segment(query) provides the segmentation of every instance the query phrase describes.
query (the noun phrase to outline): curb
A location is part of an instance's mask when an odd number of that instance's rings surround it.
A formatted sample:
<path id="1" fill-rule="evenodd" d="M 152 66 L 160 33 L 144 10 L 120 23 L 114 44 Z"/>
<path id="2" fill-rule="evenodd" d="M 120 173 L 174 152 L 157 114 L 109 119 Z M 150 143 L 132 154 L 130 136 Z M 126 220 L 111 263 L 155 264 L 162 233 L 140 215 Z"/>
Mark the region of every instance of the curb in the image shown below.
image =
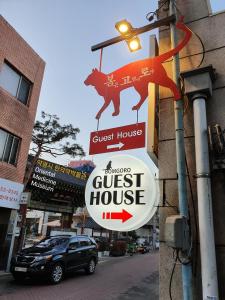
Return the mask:
<path id="1" fill-rule="evenodd" d="M 11 273 L 7 272 L 3 272 L 5 271 L 1 272 L 0 270 L 0 278 L 4 277 L 11 276 Z"/>

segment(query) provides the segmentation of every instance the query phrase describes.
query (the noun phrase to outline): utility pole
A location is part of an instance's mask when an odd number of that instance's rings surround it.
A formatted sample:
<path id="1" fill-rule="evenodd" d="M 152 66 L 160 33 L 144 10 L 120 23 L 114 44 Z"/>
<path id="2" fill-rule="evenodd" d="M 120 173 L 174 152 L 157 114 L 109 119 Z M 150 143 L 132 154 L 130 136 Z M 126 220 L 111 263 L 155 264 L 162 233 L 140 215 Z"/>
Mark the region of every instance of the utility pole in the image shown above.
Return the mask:
<path id="1" fill-rule="evenodd" d="M 184 137 L 183 114 L 183 103 L 182 99 L 174 102 L 175 129 L 176 143 L 176 159 L 177 163 L 178 185 L 179 209 L 181 215 L 188 219 L 188 202 L 187 198 L 186 175 L 185 152 Z M 182 273 L 183 295 L 183 300 L 193 300 L 192 291 L 192 270 L 190 262 L 189 264 L 182 264 Z M 173 57 L 172 65 L 173 73 L 173 79 L 177 86 L 179 86 L 180 69 L 179 64 L 179 53 Z M 177 44 L 177 33 L 176 28 L 174 23 L 170 23 L 171 44 L 171 48 L 175 48 Z M 175 0 L 170 0 L 170 16 L 176 14 Z"/>

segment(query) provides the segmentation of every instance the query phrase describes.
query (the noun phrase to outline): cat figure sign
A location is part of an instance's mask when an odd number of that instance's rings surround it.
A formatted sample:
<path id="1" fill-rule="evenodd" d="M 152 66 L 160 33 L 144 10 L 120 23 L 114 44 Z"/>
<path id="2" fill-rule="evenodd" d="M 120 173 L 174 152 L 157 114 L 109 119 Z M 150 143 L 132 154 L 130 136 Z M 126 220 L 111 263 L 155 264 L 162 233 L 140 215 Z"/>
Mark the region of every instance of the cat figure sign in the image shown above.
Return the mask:
<path id="1" fill-rule="evenodd" d="M 129 231 L 138 229 L 149 221 L 156 211 L 158 203 L 159 191 L 157 183 L 154 176 L 147 166 L 140 160 L 134 157 L 127 155 L 118 155 L 101 162 L 93 171 L 90 176 L 87 183 L 85 193 L 85 200 L 87 209 L 91 217 L 101 226 L 110 230 L 123 231 Z"/>
<path id="2" fill-rule="evenodd" d="M 120 92 L 127 88 L 134 87 L 134 88 L 140 96 L 138 103 L 132 107 L 132 110 L 139 110 L 146 99 L 148 95 L 148 83 L 151 82 L 165 87 L 170 89 L 173 95 L 175 100 L 179 100 L 181 96 L 178 88 L 172 79 L 169 78 L 163 65 L 165 61 L 173 56 L 183 49 L 190 39 L 192 34 L 190 29 L 183 23 L 183 17 L 178 21 L 176 27 L 186 33 L 183 40 L 173 49 L 158 56 L 137 61 L 128 64 L 108 74 L 105 74 L 95 68 L 84 82 L 87 86 L 91 85 L 95 88 L 98 94 L 104 98 L 104 104 L 96 115 L 96 119 L 99 119 L 104 111 L 112 101 L 114 106 L 114 111 L 112 115 L 115 116 L 119 115 L 120 111 Z"/>

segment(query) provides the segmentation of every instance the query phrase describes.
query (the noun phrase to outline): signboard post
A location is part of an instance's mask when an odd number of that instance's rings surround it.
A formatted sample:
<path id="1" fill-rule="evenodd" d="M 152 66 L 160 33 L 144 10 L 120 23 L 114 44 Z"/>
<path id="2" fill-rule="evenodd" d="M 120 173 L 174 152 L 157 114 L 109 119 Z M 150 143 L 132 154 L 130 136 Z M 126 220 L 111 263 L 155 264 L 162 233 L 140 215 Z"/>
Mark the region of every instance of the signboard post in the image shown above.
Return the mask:
<path id="1" fill-rule="evenodd" d="M 148 86 L 148 109 L 147 142 L 147 152 L 149 156 L 155 164 L 157 167 L 158 165 L 158 146 L 159 124 L 159 87 L 157 84 L 153 83 L 150 82 Z M 154 57 L 158 55 L 158 45 L 157 40 L 155 35 L 151 35 L 150 38 L 150 57 Z"/>
<path id="2" fill-rule="evenodd" d="M 148 222 L 152 217 L 157 209 L 159 193 L 158 187 L 156 182 L 154 176 L 146 165 L 140 160 L 134 157 L 126 155 L 118 155 L 102 162 L 98 165 L 91 174 L 86 185 L 85 196 L 86 207 L 91 217 L 101 226 L 110 230 L 121 231 L 130 231 L 139 228 Z"/>
<path id="3" fill-rule="evenodd" d="M 145 147 L 145 122 L 114 128 L 93 132 L 91 133 L 90 140 L 90 146 L 89 153 L 90 155 L 104 153 L 119 151 Z"/>
<path id="4" fill-rule="evenodd" d="M 28 204 L 29 200 L 30 202 L 31 197 L 31 193 L 29 192 L 23 192 L 22 194 L 21 192 L 20 205 L 24 204 Z"/>

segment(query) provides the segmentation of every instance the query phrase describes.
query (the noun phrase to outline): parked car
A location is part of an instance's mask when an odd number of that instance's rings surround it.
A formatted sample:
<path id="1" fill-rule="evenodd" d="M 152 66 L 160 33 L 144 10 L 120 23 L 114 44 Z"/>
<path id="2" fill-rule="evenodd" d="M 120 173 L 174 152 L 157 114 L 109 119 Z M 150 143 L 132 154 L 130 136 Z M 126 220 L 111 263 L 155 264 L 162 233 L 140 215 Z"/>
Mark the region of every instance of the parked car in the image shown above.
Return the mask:
<path id="1" fill-rule="evenodd" d="M 10 270 L 15 280 L 20 281 L 27 277 L 44 276 L 49 279 L 51 283 L 56 284 L 62 280 L 66 272 L 72 271 L 84 268 L 87 274 L 94 274 L 98 260 L 97 247 L 96 242 L 92 238 L 85 236 L 71 236 L 65 235 L 63 236 L 56 236 L 43 239 L 38 243 L 31 247 L 24 249 L 12 258 Z"/>

